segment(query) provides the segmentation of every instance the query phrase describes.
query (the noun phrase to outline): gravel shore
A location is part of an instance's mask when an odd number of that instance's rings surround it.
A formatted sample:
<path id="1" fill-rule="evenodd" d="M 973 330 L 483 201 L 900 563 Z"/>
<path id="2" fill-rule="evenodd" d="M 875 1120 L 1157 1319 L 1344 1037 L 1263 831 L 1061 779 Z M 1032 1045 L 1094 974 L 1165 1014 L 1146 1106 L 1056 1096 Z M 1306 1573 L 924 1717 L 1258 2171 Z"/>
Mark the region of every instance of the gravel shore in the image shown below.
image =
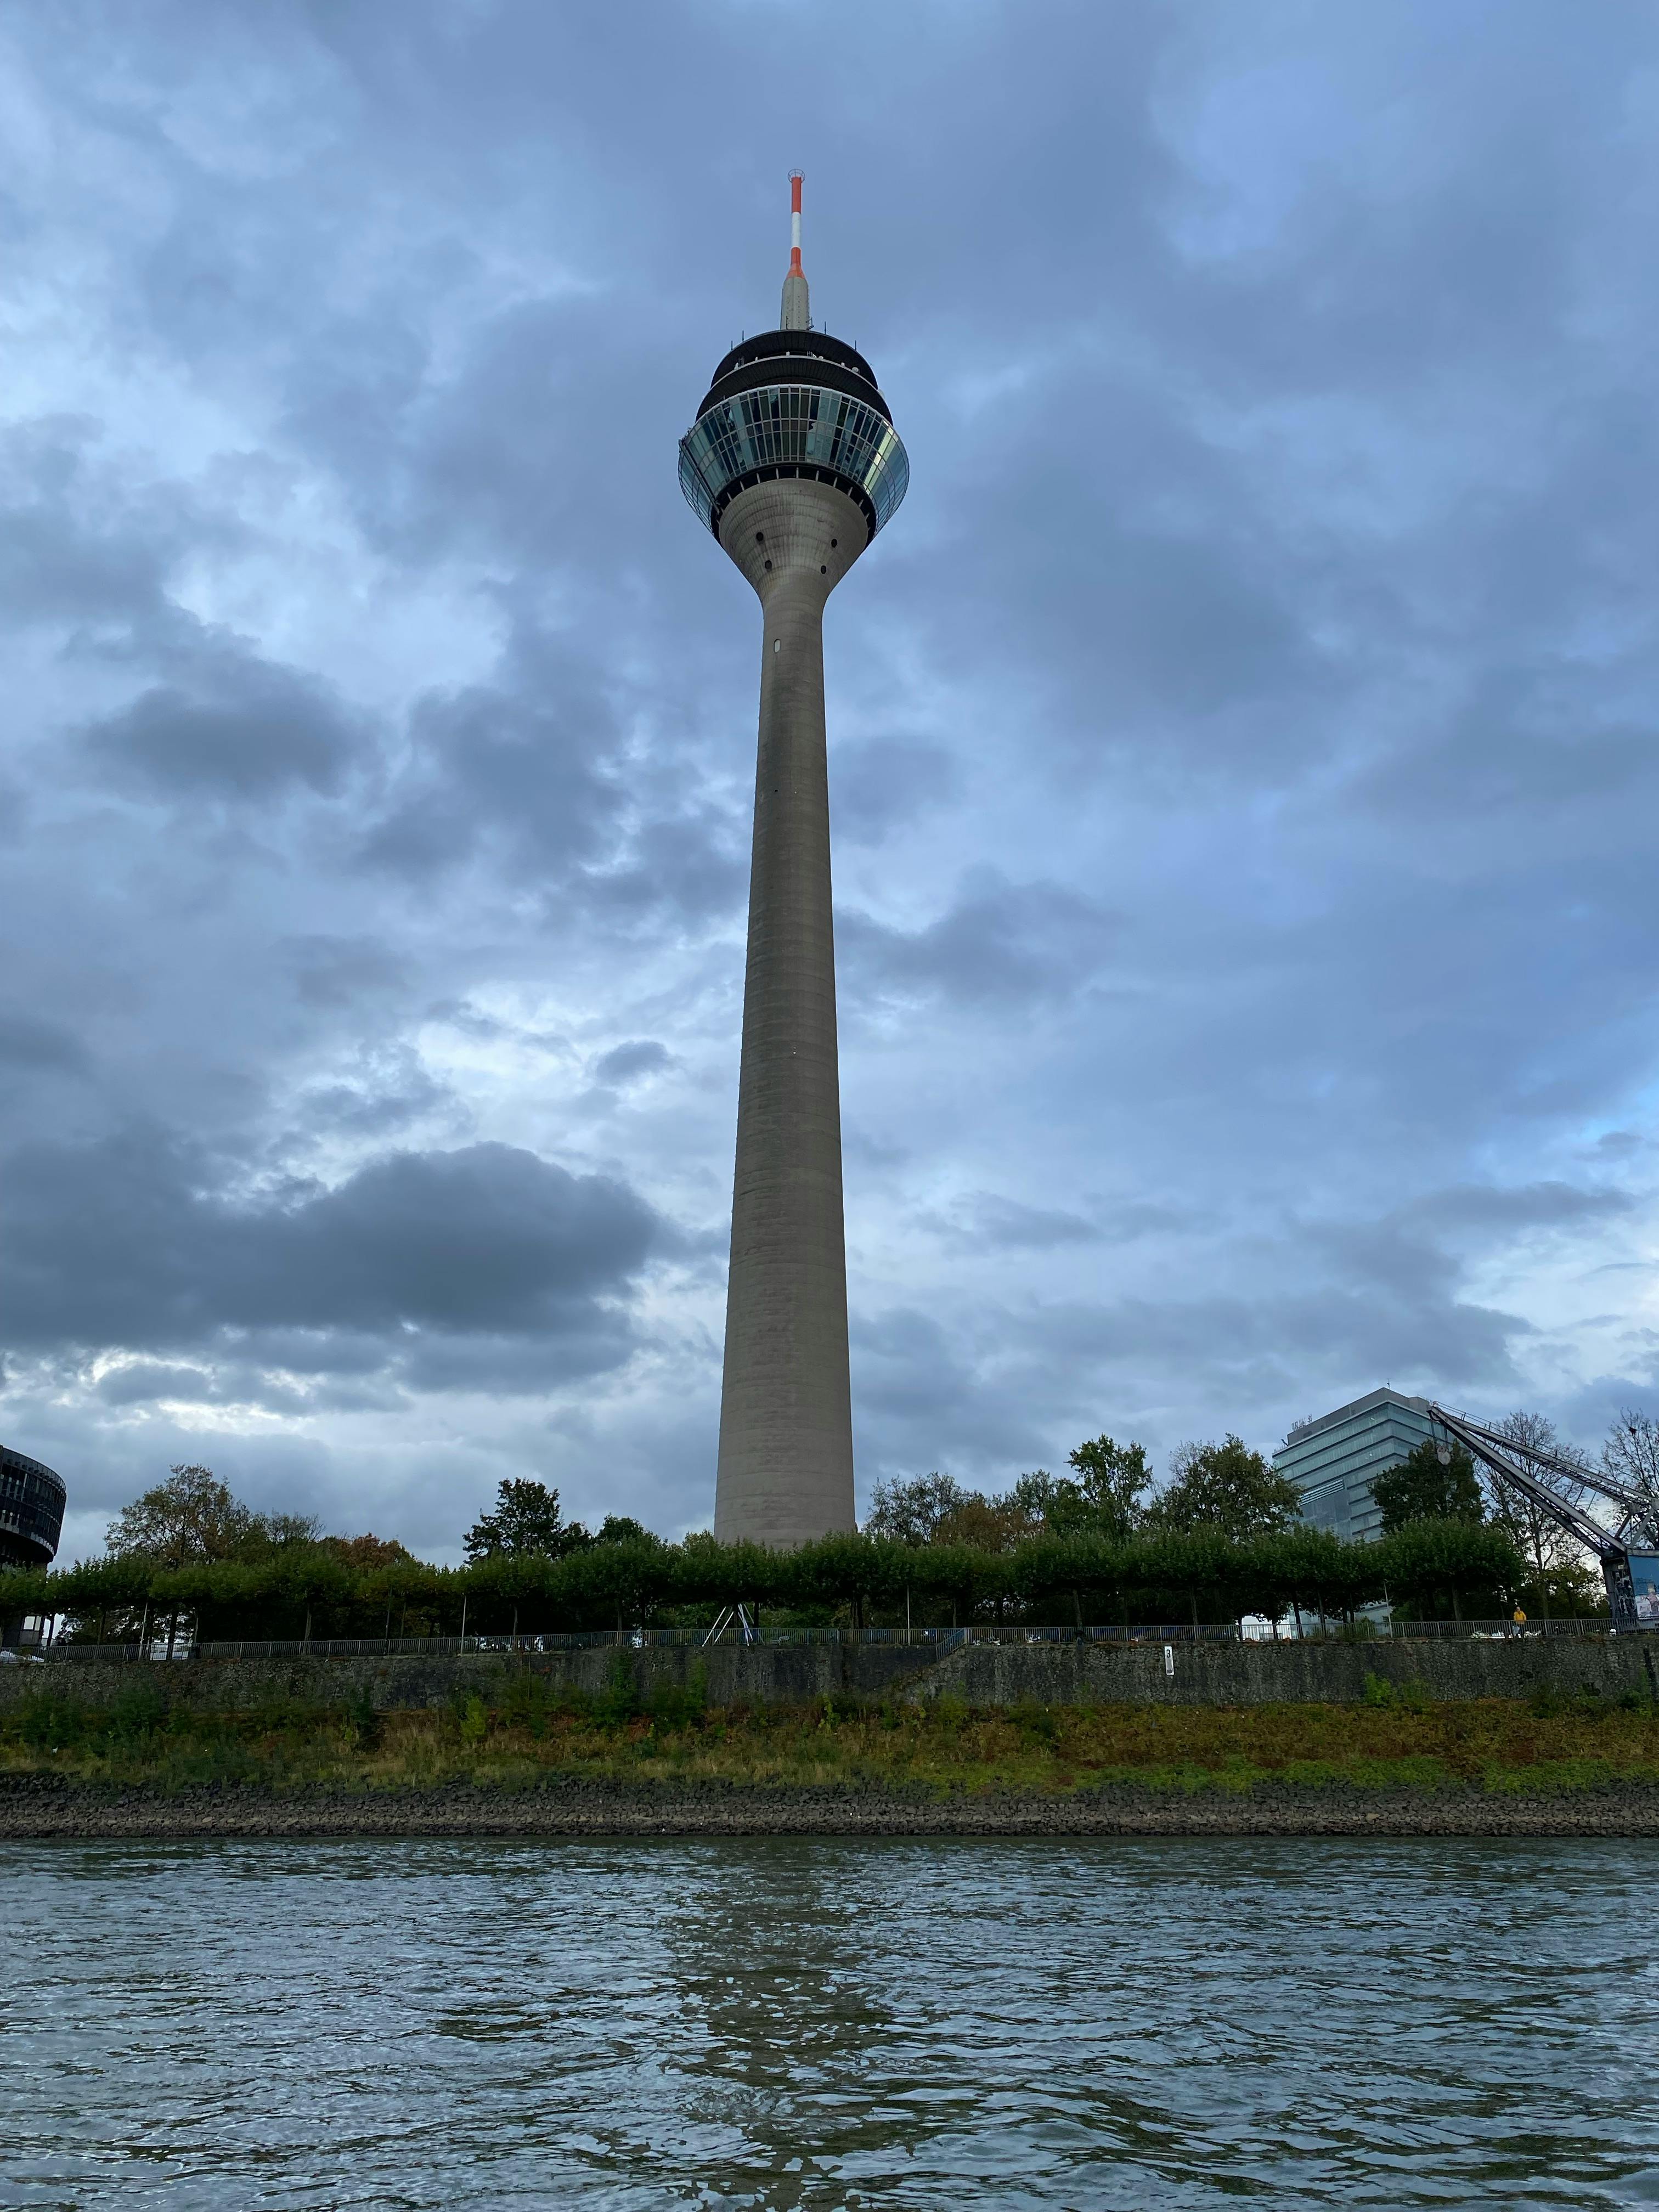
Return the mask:
<path id="1" fill-rule="evenodd" d="M 1394 1790 L 1277 1786 L 1185 1792 L 1121 1785 L 1063 1796 L 1012 1794 L 942 1797 L 890 1790 L 613 1785 L 557 1776 L 523 1790 L 459 1784 L 428 1790 L 268 1792 L 243 1788 L 162 1793 L 102 1788 L 52 1775 L 0 1774 L 0 1838 L 9 1840 L 269 1837 L 792 1834 L 947 1835 L 1279 1835 L 1659 1836 L 1659 1790 L 1638 1784 L 1535 1797 L 1475 1790 Z"/>

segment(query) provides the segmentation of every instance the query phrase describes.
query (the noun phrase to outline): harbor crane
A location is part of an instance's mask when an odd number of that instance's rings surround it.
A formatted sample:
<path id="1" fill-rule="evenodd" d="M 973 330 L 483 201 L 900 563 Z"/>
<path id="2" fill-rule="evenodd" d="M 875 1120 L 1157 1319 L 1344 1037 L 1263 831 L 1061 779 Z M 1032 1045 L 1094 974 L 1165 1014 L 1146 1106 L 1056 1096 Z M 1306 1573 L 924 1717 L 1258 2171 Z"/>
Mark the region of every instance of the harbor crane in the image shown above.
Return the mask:
<path id="1" fill-rule="evenodd" d="M 1462 1444 L 1475 1461 L 1514 1489 L 1599 1559 L 1606 1585 L 1613 1633 L 1659 1630 L 1659 1502 L 1597 1470 L 1516 1443 L 1514 1439 L 1431 1402 L 1428 1415 L 1439 1434 L 1437 1450 L 1443 1464 L 1449 1463 L 1453 1443 Z M 1616 1525 L 1611 1527 L 1588 1509 L 1592 1499 L 1609 1503 L 1617 1511 Z"/>

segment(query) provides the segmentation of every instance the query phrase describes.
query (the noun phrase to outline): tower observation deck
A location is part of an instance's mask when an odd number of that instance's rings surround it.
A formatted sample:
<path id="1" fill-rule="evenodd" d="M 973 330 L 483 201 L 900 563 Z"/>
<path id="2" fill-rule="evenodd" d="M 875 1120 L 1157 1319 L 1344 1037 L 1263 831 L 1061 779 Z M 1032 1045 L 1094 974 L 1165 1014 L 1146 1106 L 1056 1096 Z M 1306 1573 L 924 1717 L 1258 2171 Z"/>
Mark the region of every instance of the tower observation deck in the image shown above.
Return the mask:
<path id="1" fill-rule="evenodd" d="M 723 358 L 679 451 L 679 480 L 689 503 L 758 593 L 763 617 L 758 746 L 732 1238 L 715 1510 L 715 1536 L 784 1547 L 854 1527 L 822 623 L 828 596 L 902 502 L 908 462 L 869 364 L 854 348 L 812 328 L 800 251 L 801 179 L 792 177 L 792 250 L 778 329 L 746 340 Z"/>

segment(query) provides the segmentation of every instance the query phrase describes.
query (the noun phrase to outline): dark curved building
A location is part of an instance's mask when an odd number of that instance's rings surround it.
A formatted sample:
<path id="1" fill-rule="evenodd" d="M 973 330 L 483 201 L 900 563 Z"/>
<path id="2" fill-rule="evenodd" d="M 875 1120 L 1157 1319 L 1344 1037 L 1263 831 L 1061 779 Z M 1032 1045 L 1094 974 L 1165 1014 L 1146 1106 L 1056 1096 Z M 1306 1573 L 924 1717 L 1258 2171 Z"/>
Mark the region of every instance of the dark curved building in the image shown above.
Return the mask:
<path id="1" fill-rule="evenodd" d="M 66 1487 L 61 1477 L 47 1466 L 8 1447 L 0 1446 L 0 1567 L 42 1567 L 51 1565 L 58 1546 L 66 1503 Z"/>

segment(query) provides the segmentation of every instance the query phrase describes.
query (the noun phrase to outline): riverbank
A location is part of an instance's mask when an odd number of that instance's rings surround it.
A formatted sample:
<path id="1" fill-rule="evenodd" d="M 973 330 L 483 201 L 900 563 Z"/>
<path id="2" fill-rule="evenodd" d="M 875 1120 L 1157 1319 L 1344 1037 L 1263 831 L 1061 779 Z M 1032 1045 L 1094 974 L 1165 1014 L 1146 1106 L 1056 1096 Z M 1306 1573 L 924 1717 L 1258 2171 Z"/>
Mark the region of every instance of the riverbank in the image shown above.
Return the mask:
<path id="1" fill-rule="evenodd" d="M 457 1778 L 441 1787 L 346 1790 L 307 1786 L 277 1793 L 249 1785 L 211 1785 L 166 1794 L 143 1787 L 115 1789 L 54 1776 L 0 1774 L 0 1838 L 9 1841 L 340 1838 L 654 1836 L 1273 1836 L 1659 1837 L 1659 1785 L 1609 1783 L 1535 1796 L 1464 1786 L 1364 1789 L 1346 1784 L 1256 1784 L 1243 1789 L 1115 1784 L 1059 1795 L 994 1790 L 970 1796 L 871 1784 L 805 1787 L 698 1784 L 607 1784 L 559 1775 L 514 1789 Z"/>
<path id="2" fill-rule="evenodd" d="M 443 1708 L 380 1713 L 363 1698 L 347 1707 L 276 1699 L 260 1710 L 211 1714 L 167 1703 L 155 1670 L 143 1669 L 113 1706 L 91 1707 L 44 1691 L 0 1715 L 0 1836 L 556 1833 L 1442 1833 L 1659 1834 L 1659 1711 L 1638 1693 L 1437 1703 L 1373 1674 L 1357 1704 L 1243 1707 L 970 1705 L 951 1698 L 728 1710 L 703 1705 L 696 1689 L 663 1692 L 644 1711 L 626 1671 L 593 1698 L 556 1701 L 536 1675 L 514 1677 L 495 1705 L 466 1693 Z"/>

